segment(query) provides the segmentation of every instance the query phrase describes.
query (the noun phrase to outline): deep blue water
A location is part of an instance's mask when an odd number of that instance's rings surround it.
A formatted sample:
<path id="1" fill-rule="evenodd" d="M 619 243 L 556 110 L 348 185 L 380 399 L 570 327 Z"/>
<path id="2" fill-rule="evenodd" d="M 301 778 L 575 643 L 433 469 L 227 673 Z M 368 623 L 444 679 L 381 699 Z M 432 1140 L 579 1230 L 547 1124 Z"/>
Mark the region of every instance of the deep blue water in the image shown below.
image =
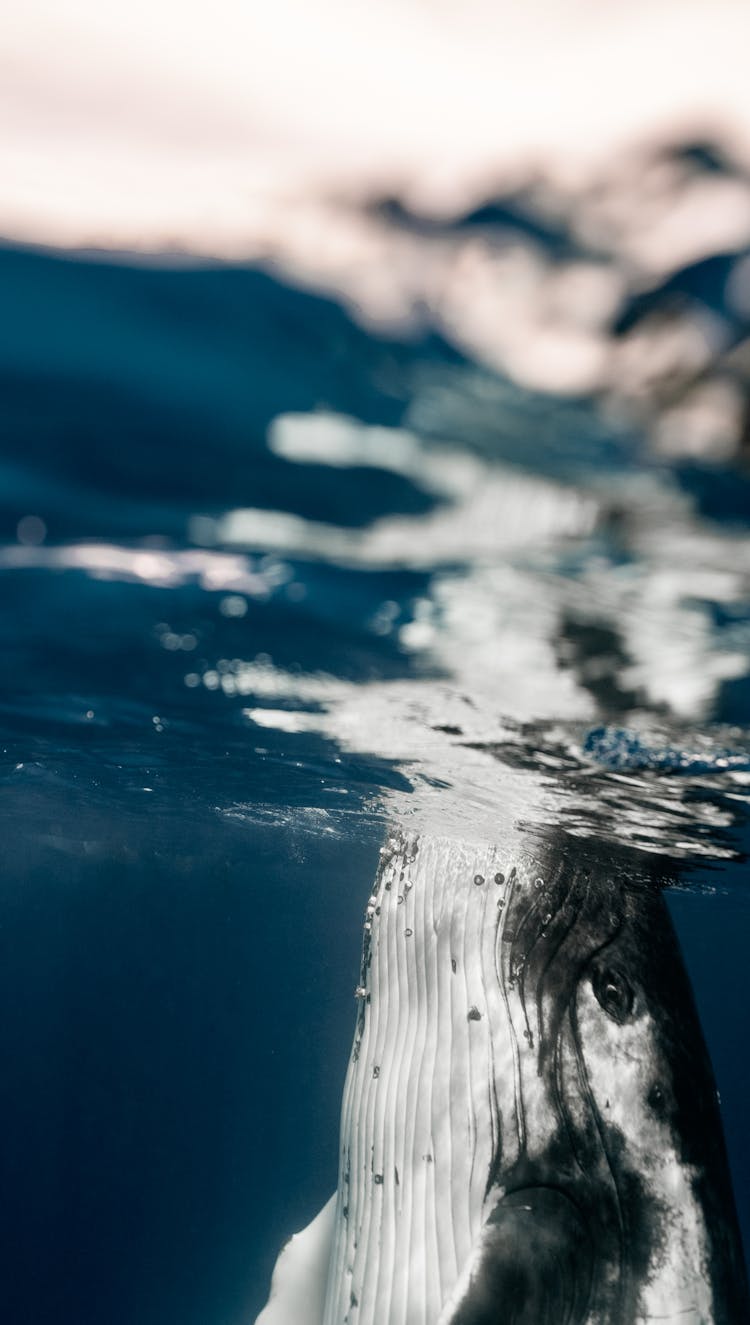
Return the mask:
<path id="1" fill-rule="evenodd" d="M 750 1074 L 746 1063 L 750 892 L 747 881 L 750 669 L 738 662 L 750 641 L 750 593 L 744 565 L 750 484 L 741 465 L 655 461 L 634 424 L 614 423 L 595 401 L 560 401 L 526 392 L 473 364 L 432 330 L 401 338 L 366 332 L 336 303 L 242 266 L 167 267 L 0 250 L 0 769 L 5 847 L 0 918 L 3 1319 L 11 1325 L 249 1325 L 264 1300 L 278 1247 L 324 1203 L 336 1183 L 338 1103 L 353 1029 L 362 914 L 386 822 L 396 813 L 463 815 L 467 837 L 494 813 L 495 773 L 522 787 L 530 828 L 559 823 L 608 843 L 626 828 L 630 845 L 662 855 L 679 882 L 668 893 L 716 1071 L 744 1240 L 750 1239 Z M 474 544 L 474 517 L 447 543 L 439 521 L 452 499 L 434 478 L 447 444 L 511 494 L 497 521 L 508 528 L 517 500 L 552 511 L 537 540 Z M 331 461 L 320 448 L 305 461 L 268 440 L 273 421 L 291 413 L 410 430 L 421 449 L 414 465 Z M 467 763 L 453 704 L 482 714 L 491 700 L 506 725 L 486 761 L 487 782 Z M 724 581 L 696 586 L 693 567 L 669 597 L 641 608 L 638 587 L 680 573 L 684 537 Z M 641 620 L 678 648 L 681 705 L 671 708 Z M 597 502 L 596 518 L 561 533 L 556 512 L 573 497 Z M 298 517 L 277 539 L 257 512 Z M 492 630 L 515 647 L 493 673 Z M 535 691 L 530 642 L 546 660 Z M 646 543 L 650 522 L 677 545 Z M 359 542 L 386 525 L 382 543 Z M 357 727 L 340 714 L 365 713 Z"/>

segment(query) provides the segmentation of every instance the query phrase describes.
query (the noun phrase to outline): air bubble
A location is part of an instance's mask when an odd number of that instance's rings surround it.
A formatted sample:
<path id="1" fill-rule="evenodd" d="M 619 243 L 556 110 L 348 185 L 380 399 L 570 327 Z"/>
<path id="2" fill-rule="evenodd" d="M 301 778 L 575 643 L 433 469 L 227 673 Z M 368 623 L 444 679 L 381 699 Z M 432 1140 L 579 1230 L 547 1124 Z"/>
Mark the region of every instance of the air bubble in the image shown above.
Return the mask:
<path id="1" fill-rule="evenodd" d="M 483 885 L 484 881 L 484 877 L 480 874 L 476 874 L 474 877 L 474 884 L 478 886 Z"/>
<path id="2" fill-rule="evenodd" d="M 38 546 L 44 542 L 47 532 L 47 528 L 43 520 L 38 516 L 32 514 L 24 516 L 19 520 L 16 531 L 18 542 L 25 546 Z"/>
<path id="3" fill-rule="evenodd" d="M 502 885 L 505 881 L 505 877 L 503 873 L 499 872 L 494 875 L 494 880 L 497 885 Z"/>
<path id="4" fill-rule="evenodd" d="M 248 608 L 247 600 L 241 595 L 237 594 L 231 594 L 222 598 L 219 603 L 219 610 L 222 615 L 232 618 L 240 618 L 246 615 Z"/>

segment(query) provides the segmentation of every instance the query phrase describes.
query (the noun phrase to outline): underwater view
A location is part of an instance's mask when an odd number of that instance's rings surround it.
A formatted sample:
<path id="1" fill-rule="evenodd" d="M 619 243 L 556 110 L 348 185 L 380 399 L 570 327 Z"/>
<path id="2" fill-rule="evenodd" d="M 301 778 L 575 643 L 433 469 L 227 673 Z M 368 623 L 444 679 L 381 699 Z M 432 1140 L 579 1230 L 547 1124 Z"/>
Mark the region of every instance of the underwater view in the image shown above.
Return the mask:
<path id="1" fill-rule="evenodd" d="M 750 877 L 750 158 L 724 135 L 707 132 L 651 142 L 581 185 L 536 175 L 479 183 L 465 205 L 430 207 L 387 177 L 253 246 L 138 245 L 3 221 L 0 254 L 0 734 L 4 852 L 0 922 L 3 1319 L 12 1325 L 358 1325 L 680 1321 L 736 1325 L 749 1318 L 743 1246 L 750 1247 Z M 298 1269 L 280 1250 L 325 1208 L 325 1250 Z"/>

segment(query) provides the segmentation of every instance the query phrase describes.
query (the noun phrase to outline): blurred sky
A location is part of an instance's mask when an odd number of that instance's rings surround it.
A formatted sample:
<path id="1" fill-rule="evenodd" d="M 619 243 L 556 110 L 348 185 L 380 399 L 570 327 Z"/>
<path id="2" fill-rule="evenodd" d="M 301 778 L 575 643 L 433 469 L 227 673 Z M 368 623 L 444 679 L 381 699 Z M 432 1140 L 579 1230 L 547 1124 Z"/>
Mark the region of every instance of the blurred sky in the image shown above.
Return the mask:
<path id="1" fill-rule="evenodd" d="M 744 0 L 462 0 L 272 0 L 215 0 L 211 6 L 192 0 L 103 0 L 31 0 L 5 17 L 0 64 L 0 234 L 15 240 L 158 250 L 173 247 L 215 255 L 254 256 L 272 233 L 308 221 L 307 246 L 326 246 L 312 203 L 324 197 L 395 193 L 417 208 L 453 213 L 535 168 L 559 180 L 578 181 L 645 136 L 716 134 L 750 157 L 750 9 Z"/>

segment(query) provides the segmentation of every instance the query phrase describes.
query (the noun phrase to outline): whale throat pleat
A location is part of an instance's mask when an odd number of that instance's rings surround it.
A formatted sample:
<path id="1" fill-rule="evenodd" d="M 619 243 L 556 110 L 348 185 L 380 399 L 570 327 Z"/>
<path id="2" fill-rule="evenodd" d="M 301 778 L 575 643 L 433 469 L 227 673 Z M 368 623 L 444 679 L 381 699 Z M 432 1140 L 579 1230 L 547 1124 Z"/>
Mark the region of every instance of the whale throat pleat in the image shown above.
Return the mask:
<path id="1" fill-rule="evenodd" d="M 482 1225 L 489 1177 L 505 1129 L 511 1150 L 518 1146 L 514 1106 L 503 1120 L 495 1095 L 498 1076 L 512 1087 L 516 1049 L 496 972 L 509 870 L 498 848 L 401 835 L 386 846 L 366 917 L 357 1027 L 343 1098 L 339 1190 L 323 1325 L 435 1325 L 471 1255 Z"/>

